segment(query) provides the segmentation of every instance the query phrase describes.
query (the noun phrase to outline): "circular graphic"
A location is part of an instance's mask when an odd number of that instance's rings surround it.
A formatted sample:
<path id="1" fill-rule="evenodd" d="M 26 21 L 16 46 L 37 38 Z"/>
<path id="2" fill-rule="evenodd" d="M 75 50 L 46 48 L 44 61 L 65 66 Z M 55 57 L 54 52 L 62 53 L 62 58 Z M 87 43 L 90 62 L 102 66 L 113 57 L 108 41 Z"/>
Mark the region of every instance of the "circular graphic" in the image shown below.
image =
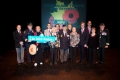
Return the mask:
<path id="1" fill-rule="evenodd" d="M 68 22 L 68 23 L 72 24 L 76 22 L 79 17 L 79 12 L 76 10 L 65 10 L 64 14 L 63 15 L 63 20 L 67 20 Z"/>

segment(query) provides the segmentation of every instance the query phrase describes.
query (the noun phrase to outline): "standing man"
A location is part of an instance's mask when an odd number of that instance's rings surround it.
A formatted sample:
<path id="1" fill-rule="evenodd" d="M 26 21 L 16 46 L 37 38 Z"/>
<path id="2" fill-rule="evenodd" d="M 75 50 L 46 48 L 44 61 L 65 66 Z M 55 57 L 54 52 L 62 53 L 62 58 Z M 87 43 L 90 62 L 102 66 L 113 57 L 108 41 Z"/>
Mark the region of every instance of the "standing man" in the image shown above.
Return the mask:
<path id="1" fill-rule="evenodd" d="M 47 25 L 47 29 L 44 30 L 44 35 L 47 36 L 51 36 L 52 34 L 51 30 L 52 32 L 51 28 L 51 24 L 49 22 Z M 46 54 L 46 61 L 44 62 L 48 62 L 48 58 L 50 51 L 50 43 L 49 42 L 47 43 L 46 44 L 45 50 Z"/>
<path id="2" fill-rule="evenodd" d="M 19 66 L 21 64 L 24 63 L 24 46 L 23 33 L 21 30 L 21 25 L 17 25 L 16 30 L 17 28 L 17 30 L 13 32 L 13 37 L 15 42 L 15 46 L 17 54 L 17 60 Z"/>
<path id="3" fill-rule="evenodd" d="M 88 21 L 87 26 L 87 30 L 88 28 L 89 36 L 92 32 L 92 22 L 90 21 Z M 89 55 L 90 57 L 89 52 L 88 48 L 85 48 L 85 56 L 87 61 L 91 60 L 90 59 Z"/>
<path id="4" fill-rule="evenodd" d="M 26 48 L 27 50 L 27 54 L 28 62 L 32 63 L 33 61 L 33 57 L 29 52 L 29 48 L 32 43 L 33 45 L 33 41 L 29 41 L 28 38 L 28 36 L 34 36 L 34 32 L 32 28 L 33 27 L 32 23 L 28 23 L 27 28 L 29 28 L 25 30 L 24 33 L 23 40 L 24 38 Z"/>
<path id="5" fill-rule="evenodd" d="M 72 31 L 72 25 L 70 24 L 68 24 L 68 29 L 67 29 L 69 34 L 69 36 Z M 71 60 L 72 56 L 71 54 L 72 54 L 70 49 L 71 49 L 69 46 L 68 58 L 69 59 Z"/>
<path id="6" fill-rule="evenodd" d="M 83 62 L 84 57 L 85 59 L 85 48 L 87 48 L 88 38 L 89 40 L 89 34 L 88 29 L 85 28 L 85 22 L 81 22 L 81 26 L 78 33 L 79 33 L 80 37 L 79 49 L 80 51 L 80 61 L 79 61 L 82 65 Z"/>
<path id="7" fill-rule="evenodd" d="M 105 49 L 109 47 L 109 30 L 107 29 L 105 29 L 105 27 L 104 23 L 101 23 L 100 26 L 100 30 L 98 31 L 99 41 L 99 45 L 97 49 L 98 49 L 98 62 L 95 62 L 101 64 L 99 65 L 103 64 L 104 60 Z"/>
<path id="8" fill-rule="evenodd" d="M 66 25 L 63 25 L 63 30 L 59 33 L 60 43 L 60 60 L 62 65 L 64 61 L 66 64 L 68 57 L 68 53 L 70 42 L 70 35 L 68 33 Z"/>
<path id="9" fill-rule="evenodd" d="M 87 24 L 87 28 L 89 32 L 89 35 L 92 31 L 91 26 L 92 28 L 92 22 L 90 21 L 89 20 Z"/>

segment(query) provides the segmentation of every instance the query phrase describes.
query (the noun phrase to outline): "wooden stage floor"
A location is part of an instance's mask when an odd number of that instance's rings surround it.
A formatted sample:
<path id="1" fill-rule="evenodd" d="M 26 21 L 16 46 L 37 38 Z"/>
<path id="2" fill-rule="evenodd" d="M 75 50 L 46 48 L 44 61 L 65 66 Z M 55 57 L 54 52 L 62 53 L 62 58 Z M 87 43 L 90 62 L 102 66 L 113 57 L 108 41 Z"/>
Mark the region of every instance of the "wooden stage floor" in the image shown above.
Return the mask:
<path id="1" fill-rule="evenodd" d="M 105 58 L 105 62 L 102 67 L 96 64 L 92 65 L 88 65 L 87 63 L 82 64 L 82 65 L 78 63 L 73 63 L 69 62 L 66 64 L 62 64 L 58 63 L 57 65 L 50 66 L 49 63 L 45 63 L 41 66 L 34 67 L 33 64 L 27 64 L 27 63 L 23 65 L 18 66 L 17 63 L 16 58 L 16 54 L 15 50 L 12 50 L 7 52 L 0 56 L 0 80 L 120 80 L 120 54 L 119 50 L 115 49 L 110 49 L 106 51 Z M 25 61 L 27 61 L 26 56 L 25 54 Z"/>

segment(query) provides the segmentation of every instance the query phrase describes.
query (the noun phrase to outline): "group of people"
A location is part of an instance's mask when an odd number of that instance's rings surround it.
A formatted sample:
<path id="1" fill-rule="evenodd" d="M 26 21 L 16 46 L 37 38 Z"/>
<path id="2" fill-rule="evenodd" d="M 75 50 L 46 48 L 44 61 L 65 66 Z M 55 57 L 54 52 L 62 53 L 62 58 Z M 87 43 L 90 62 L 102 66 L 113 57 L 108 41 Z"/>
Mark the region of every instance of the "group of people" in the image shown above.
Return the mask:
<path id="1" fill-rule="evenodd" d="M 60 63 L 62 64 L 67 63 L 69 57 L 71 61 L 71 62 L 76 63 L 76 52 L 77 48 L 79 49 L 79 61 L 77 61 L 78 62 L 81 64 L 83 64 L 83 63 L 86 58 L 86 53 L 88 53 L 88 57 L 87 58 L 89 63 L 92 64 L 97 63 L 101 65 L 102 63 L 103 65 L 104 59 L 105 49 L 109 47 L 109 30 L 107 29 L 105 29 L 105 24 L 103 23 L 102 22 L 99 26 L 99 30 L 97 31 L 95 27 L 92 27 L 92 22 L 90 21 L 88 21 L 87 26 L 86 28 L 85 22 L 81 22 L 80 27 L 80 29 L 78 30 L 70 24 L 66 25 L 63 25 L 62 29 L 61 30 L 59 24 L 57 24 L 53 27 L 52 28 L 50 23 L 47 24 L 47 29 L 44 30 L 44 32 L 42 32 L 40 26 L 36 26 L 35 30 L 32 29 L 33 25 L 30 23 L 27 25 L 28 29 L 23 32 L 21 30 L 21 25 L 17 25 L 17 29 L 14 33 L 13 31 L 13 36 L 14 38 L 17 55 L 17 60 L 19 65 L 22 65 L 20 64 L 24 63 L 24 47 L 25 49 L 26 47 L 28 60 L 30 63 L 33 62 L 33 55 L 30 54 L 29 49 L 29 48 L 31 44 L 35 44 L 37 46 L 38 50 L 35 56 L 34 57 L 34 66 L 37 66 L 38 64 L 42 65 L 44 61 L 43 58 L 43 53 L 46 54 L 46 60 L 48 60 L 49 56 L 48 54 L 50 53 L 50 65 L 57 64 L 57 59 L 60 58 Z M 40 36 L 38 35 L 42 34 L 45 36 L 53 36 L 57 37 L 57 40 L 55 42 L 39 43 L 38 43 L 34 41 L 30 41 L 28 40 L 28 36 Z M 98 55 L 98 60 L 96 63 L 94 59 L 96 51 L 97 51 Z M 61 52 L 60 53 L 60 54 L 57 53 Z"/>

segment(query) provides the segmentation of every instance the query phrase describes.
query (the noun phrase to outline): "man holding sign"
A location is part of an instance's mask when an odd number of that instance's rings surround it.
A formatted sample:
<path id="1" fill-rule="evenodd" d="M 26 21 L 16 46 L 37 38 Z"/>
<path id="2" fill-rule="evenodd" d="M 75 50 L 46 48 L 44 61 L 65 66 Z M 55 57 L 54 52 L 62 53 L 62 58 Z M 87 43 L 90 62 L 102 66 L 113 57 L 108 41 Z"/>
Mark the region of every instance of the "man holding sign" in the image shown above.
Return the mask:
<path id="1" fill-rule="evenodd" d="M 30 62 L 30 63 L 34 61 L 32 61 L 33 57 L 29 52 L 29 48 L 32 43 L 33 45 L 33 42 L 29 40 L 28 41 L 28 36 L 34 36 L 34 32 L 32 28 L 33 24 L 32 26 L 32 23 L 29 23 L 27 27 L 28 27 L 28 29 L 24 31 L 23 40 L 24 38 L 25 44 L 27 51 L 28 62 Z"/>

